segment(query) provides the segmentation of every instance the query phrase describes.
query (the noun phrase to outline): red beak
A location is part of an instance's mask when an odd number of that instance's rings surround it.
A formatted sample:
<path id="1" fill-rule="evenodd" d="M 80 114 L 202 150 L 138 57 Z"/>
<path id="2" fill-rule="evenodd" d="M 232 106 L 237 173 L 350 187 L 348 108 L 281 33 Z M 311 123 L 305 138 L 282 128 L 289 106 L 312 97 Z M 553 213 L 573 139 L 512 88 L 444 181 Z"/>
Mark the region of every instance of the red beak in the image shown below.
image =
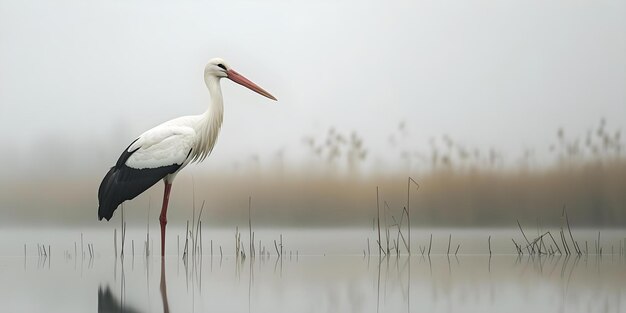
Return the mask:
<path id="1" fill-rule="evenodd" d="M 268 92 L 243 76 L 234 70 L 231 69 L 227 71 L 227 77 L 234 82 L 239 84 L 253 91 L 270 99 L 277 101 L 277 99 Z"/>

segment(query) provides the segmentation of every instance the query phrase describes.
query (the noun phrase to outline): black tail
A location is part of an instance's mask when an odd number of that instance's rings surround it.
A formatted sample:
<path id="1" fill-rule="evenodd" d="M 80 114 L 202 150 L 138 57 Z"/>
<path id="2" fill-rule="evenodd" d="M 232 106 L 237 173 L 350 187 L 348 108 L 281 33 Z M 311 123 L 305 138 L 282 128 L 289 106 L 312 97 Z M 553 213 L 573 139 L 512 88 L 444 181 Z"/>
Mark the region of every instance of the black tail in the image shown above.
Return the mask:
<path id="1" fill-rule="evenodd" d="M 119 193 L 111 190 L 115 185 L 115 178 L 117 175 L 117 169 L 113 166 L 105 176 L 100 185 L 98 193 L 99 206 L 98 213 L 98 219 L 106 218 L 107 222 L 112 217 L 113 213 L 122 201 L 119 201 L 119 197 L 117 196 Z"/>
<path id="2" fill-rule="evenodd" d="M 98 215 L 99 220 L 105 219 L 110 220 L 114 212 L 121 203 L 127 200 L 131 200 L 155 184 L 169 174 L 176 172 L 181 166 L 176 164 L 154 168 L 137 169 L 126 166 L 125 162 L 135 151 L 130 152 L 126 149 L 119 159 L 116 165 L 110 169 L 102 181 L 99 188 L 98 195 L 99 204 Z"/>

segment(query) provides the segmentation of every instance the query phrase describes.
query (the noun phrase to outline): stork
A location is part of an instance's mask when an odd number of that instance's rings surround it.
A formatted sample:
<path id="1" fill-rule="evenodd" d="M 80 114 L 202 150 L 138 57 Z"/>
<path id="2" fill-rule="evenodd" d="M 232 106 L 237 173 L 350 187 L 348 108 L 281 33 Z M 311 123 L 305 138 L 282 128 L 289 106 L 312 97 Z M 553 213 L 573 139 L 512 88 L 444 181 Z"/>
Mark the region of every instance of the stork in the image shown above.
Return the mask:
<path id="1" fill-rule="evenodd" d="M 210 102 L 208 108 L 203 114 L 179 117 L 168 121 L 148 130 L 135 139 L 122 153 L 115 165 L 110 169 L 101 182 L 98 192 L 99 207 L 98 212 L 99 220 L 105 219 L 110 220 L 114 212 L 120 204 L 127 200 L 131 200 L 161 180 L 164 182 L 164 190 L 162 207 L 159 219 L 161 230 L 161 257 L 165 256 L 165 236 L 167 220 L 167 211 L 172 184 L 177 174 L 187 165 L 192 162 L 201 162 L 210 154 L 215 145 L 223 120 L 223 100 L 220 82 L 222 78 L 227 78 L 272 100 L 278 100 L 266 91 L 234 70 L 222 58 L 214 58 L 209 61 L 204 70 L 204 79 L 210 95 Z"/>

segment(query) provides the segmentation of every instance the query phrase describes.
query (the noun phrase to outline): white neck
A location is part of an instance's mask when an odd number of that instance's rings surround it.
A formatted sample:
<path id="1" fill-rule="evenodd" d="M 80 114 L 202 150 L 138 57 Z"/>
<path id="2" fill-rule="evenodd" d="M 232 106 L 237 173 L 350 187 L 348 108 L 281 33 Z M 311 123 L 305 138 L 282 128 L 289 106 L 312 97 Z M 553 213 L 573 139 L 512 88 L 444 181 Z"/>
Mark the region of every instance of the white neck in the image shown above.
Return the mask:
<path id="1" fill-rule="evenodd" d="M 223 100 L 220 82 L 220 78 L 212 75 L 206 75 L 205 79 L 205 83 L 209 91 L 211 101 L 207 110 L 205 114 L 215 110 L 219 110 L 219 112 L 223 112 Z"/>
<path id="2" fill-rule="evenodd" d="M 196 143 L 192 152 L 193 161 L 202 161 L 210 154 L 216 142 L 223 120 L 223 100 L 220 83 L 220 78 L 213 75 L 205 75 L 205 83 L 209 91 L 210 97 L 211 100 L 207 109 L 203 114 L 199 122 L 196 127 L 197 137 Z"/>

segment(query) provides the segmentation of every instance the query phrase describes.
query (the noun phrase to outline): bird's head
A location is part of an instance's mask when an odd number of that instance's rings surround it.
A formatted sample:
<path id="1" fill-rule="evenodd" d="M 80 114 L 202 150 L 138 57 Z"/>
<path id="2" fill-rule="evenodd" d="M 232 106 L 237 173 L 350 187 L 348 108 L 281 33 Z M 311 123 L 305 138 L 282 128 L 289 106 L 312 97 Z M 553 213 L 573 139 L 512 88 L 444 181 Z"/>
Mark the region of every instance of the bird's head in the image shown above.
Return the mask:
<path id="1" fill-rule="evenodd" d="M 226 78 L 270 99 L 278 100 L 268 92 L 243 76 L 231 68 L 223 59 L 219 58 L 214 58 L 209 61 L 205 67 L 204 73 L 207 84 L 210 79 L 217 78 L 217 79 Z"/>

